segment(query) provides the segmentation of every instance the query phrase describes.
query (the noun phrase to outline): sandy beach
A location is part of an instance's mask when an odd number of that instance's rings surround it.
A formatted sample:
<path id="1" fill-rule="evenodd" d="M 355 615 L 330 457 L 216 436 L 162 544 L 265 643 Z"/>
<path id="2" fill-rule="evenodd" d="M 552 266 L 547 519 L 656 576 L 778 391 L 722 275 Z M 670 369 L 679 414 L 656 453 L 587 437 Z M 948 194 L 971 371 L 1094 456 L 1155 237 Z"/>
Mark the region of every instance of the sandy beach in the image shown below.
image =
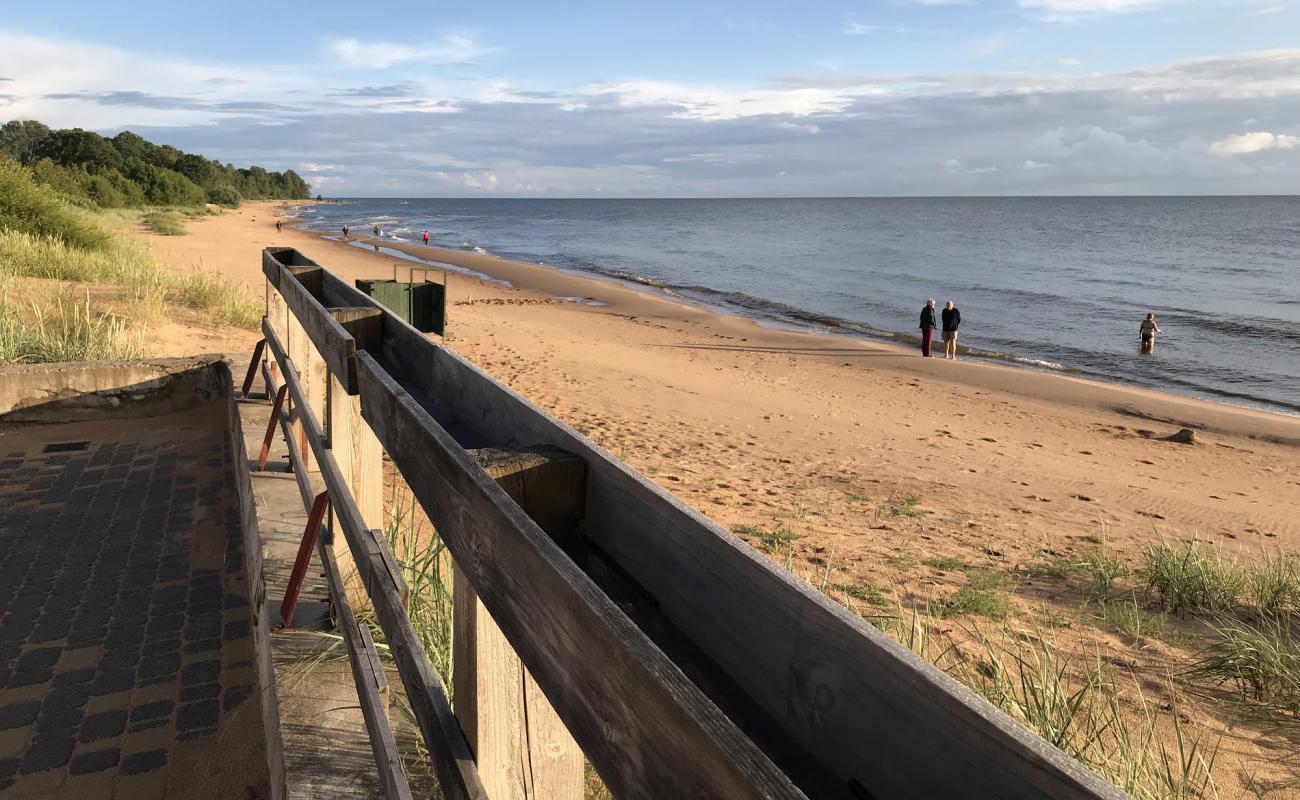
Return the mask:
<path id="1" fill-rule="evenodd" d="M 470 252 L 413 245 L 410 252 L 491 276 L 512 286 L 451 273 L 447 344 L 707 514 L 842 599 L 847 588 L 868 584 L 905 599 L 922 599 L 962 584 L 963 572 L 924 564 L 947 558 L 1013 572 L 1043 560 L 1103 545 L 1132 560 L 1158 537 L 1200 541 L 1246 558 L 1300 547 L 1300 418 L 988 363 L 931 359 L 894 345 L 768 328 L 749 320 L 692 307 L 651 291 Z M 260 250 L 267 245 L 291 245 L 346 279 L 404 274 L 410 264 L 294 228 L 275 231 L 276 204 L 247 204 L 238 210 L 192 222 L 188 236 L 147 238 L 163 261 L 183 270 L 213 270 L 262 292 Z M 1074 647 L 1122 654 L 1126 667 L 1154 676 L 1170 663 L 1170 647 L 1154 639 L 1123 637 L 1099 628 L 1064 625 Z M 1296 745 L 1279 733 L 1242 729 L 1226 740 L 1220 757 L 1267 764 Z M 1015 590 L 1017 607 L 1036 620 L 1060 615 L 1077 601 L 1026 578 Z M 176 354 L 216 344 L 169 336 L 164 347 Z M 1191 715 L 1224 731 L 1232 725 L 1200 709 Z M 218 343 L 251 349 L 255 333 Z M 1195 431 L 1195 444 L 1167 439 L 1183 428 Z"/>

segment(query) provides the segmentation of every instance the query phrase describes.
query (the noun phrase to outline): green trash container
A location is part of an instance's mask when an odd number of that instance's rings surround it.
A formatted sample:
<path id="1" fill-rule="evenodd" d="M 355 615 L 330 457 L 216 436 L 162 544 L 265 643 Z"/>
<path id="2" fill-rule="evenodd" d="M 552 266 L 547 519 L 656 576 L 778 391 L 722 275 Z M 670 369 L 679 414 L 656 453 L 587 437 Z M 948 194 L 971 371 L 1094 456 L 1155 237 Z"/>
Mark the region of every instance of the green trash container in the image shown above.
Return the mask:
<path id="1" fill-rule="evenodd" d="M 418 282 L 414 281 L 414 272 L 419 271 L 426 274 L 434 270 L 412 269 L 409 282 L 396 281 L 396 266 L 393 279 L 359 279 L 355 280 L 355 287 L 422 332 L 432 332 L 445 336 L 446 309 L 446 273 L 442 271 L 443 283 L 432 282 L 426 279 Z"/>

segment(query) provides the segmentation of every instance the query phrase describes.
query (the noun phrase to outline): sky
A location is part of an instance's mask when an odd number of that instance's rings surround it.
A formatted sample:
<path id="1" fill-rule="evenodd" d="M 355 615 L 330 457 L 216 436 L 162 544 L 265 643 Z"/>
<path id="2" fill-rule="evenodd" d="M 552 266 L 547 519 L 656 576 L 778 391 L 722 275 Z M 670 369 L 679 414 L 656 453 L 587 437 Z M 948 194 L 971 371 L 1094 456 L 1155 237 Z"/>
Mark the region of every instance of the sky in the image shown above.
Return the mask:
<path id="1" fill-rule="evenodd" d="M 224 161 L 296 170 L 325 196 L 504 197 L 1069 195 L 1132 194 L 1295 194 L 1300 183 L 1300 0 L 878 0 L 874 2 L 610 2 L 224 2 L 24 3 L 0 2 L 0 120 L 35 118 L 55 127 L 81 127 L 109 134 L 124 130 Z"/>

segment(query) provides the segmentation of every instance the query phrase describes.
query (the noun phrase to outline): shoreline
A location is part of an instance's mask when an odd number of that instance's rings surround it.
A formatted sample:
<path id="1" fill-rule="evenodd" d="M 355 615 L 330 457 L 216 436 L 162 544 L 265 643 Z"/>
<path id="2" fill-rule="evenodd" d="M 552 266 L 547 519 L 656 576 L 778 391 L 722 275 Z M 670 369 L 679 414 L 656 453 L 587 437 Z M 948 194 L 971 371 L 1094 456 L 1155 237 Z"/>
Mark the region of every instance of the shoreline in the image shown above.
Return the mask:
<path id="1" fill-rule="evenodd" d="M 980 388 L 1016 392 L 1028 399 L 1108 411 L 1137 419 L 1300 448 L 1300 416 L 1277 410 L 1158 390 L 1085 374 L 1080 371 L 1044 369 L 1016 361 L 969 356 L 952 363 L 940 358 L 922 359 L 916 349 L 895 341 L 774 323 L 720 308 L 709 308 L 651 286 L 552 265 L 536 264 L 493 254 L 380 239 L 379 245 L 418 259 L 448 265 L 460 279 L 483 283 L 475 272 L 517 291 L 554 298 L 583 298 L 596 301 L 601 305 L 576 304 L 595 313 L 620 314 L 638 305 L 634 298 L 642 298 L 654 305 L 662 304 L 655 315 L 688 319 L 717 318 L 714 323 L 730 329 L 753 326 L 751 337 L 795 338 L 804 344 L 831 342 L 867 352 L 882 351 L 908 359 L 895 367 L 930 378 L 946 379 Z M 381 260 L 393 257 L 371 251 L 375 241 L 371 236 L 353 236 L 347 243 L 337 234 L 296 225 L 294 232 L 337 248 L 343 248 Z M 1027 392 L 1024 383 L 1042 384 Z M 1018 376 L 1032 376 L 1032 380 L 1017 380 Z"/>
<path id="2" fill-rule="evenodd" d="M 898 348 L 902 352 L 914 354 L 919 350 L 920 336 L 785 305 L 778 301 L 754 296 L 755 309 L 739 301 L 712 301 L 693 293 L 729 295 L 706 286 L 687 287 L 661 283 L 616 271 L 592 271 L 529 259 L 524 255 L 500 254 L 482 247 L 471 250 L 380 238 L 379 247 L 398 251 L 413 259 L 441 262 L 494 280 L 501 279 L 491 273 L 463 265 L 460 257 L 553 271 L 580 281 L 612 284 L 708 313 L 747 319 L 767 329 L 811 334 L 841 341 L 862 342 Z M 1027 355 L 988 350 L 959 343 L 958 350 L 963 359 L 1139 391 L 1275 415 L 1300 421 L 1300 406 L 1224 389 L 1193 385 L 1161 387 Z M 344 245 L 338 233 L 297 225 L 302 232 Z M 373 236 L 353 234 L 349 244 L 361 250 L 375 241 Z M 763 306 L 775 309 L 764 313 Z"/>
<path id="3" fill-rule="evenodd" d="M 1068 663 L 1091 664 L 1100 652 L 1133 675 L 1156 702 L 1177 707 L 1186 722 L 1223 740 L 1233 758 L 1264 769 L 1296 750 L 1293 740 L 1238 719 L 1236 708 L 1185 682 L 1163 683 L 1183 670 L 1207 639 L 1200 623 L 1164 612 L 1138 593 L 1145 558 L 1162 543 L 1248 563 L 1300 553 L 1300 421 L 1287 416 L 999 364 L 921 358 L 914 348 L 762 326 L 752 319 L 717 313 L 630 287 L 486 255 L 415 245 L 416 253 L 513 284 L 451 277 L 447 335 L 441 342 L 791 572 L 873 622 L 888 611 L 954 600 L 980 576 L 991 576 L 1009 616 L 995 624 L 1047 638 Z M 252 205 L 191 223 L 186 236 L 141 235 L 165 263 L 215 274 L 262 294 L 261 251 L 266 246 L 292 246 L 345 281 L 390 277 L 397 259 L 289 226 L 277 233 L 274 204 Z M 1098 556 L 1129 577 L 1110 605 L 1088 604 L 1077 579 L 1052 574 Z M 1234 769 L 1216 772 L 1221 797 L 1247 798 Z M 973 608 L 941 623 L 944 628 L 986 624 Z M 603 307 L 555 299 L 573 295 L 601 299 Z M 1140 631 L 1110 614 L 1131 608 Z M 1191 444 L 1175 435 L 1183 426 L 1197 431 Z M 255 333 L 237 355 L 246 358 Z"/>

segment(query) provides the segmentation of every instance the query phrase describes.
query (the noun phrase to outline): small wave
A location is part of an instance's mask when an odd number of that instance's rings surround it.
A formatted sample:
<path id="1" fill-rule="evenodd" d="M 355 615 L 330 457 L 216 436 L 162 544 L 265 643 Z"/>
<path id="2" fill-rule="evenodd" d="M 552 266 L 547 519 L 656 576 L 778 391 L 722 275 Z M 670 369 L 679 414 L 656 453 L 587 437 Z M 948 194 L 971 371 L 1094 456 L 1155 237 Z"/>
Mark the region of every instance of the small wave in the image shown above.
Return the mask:
<path id="1" fill-rule="evenodd" d="M 1005 356 L 1013 361 L 1040 368 L 1058 371 L 1071 371 L 1070 368 L 1058 363 L 1046 360 L 1019 356 Z"/>

